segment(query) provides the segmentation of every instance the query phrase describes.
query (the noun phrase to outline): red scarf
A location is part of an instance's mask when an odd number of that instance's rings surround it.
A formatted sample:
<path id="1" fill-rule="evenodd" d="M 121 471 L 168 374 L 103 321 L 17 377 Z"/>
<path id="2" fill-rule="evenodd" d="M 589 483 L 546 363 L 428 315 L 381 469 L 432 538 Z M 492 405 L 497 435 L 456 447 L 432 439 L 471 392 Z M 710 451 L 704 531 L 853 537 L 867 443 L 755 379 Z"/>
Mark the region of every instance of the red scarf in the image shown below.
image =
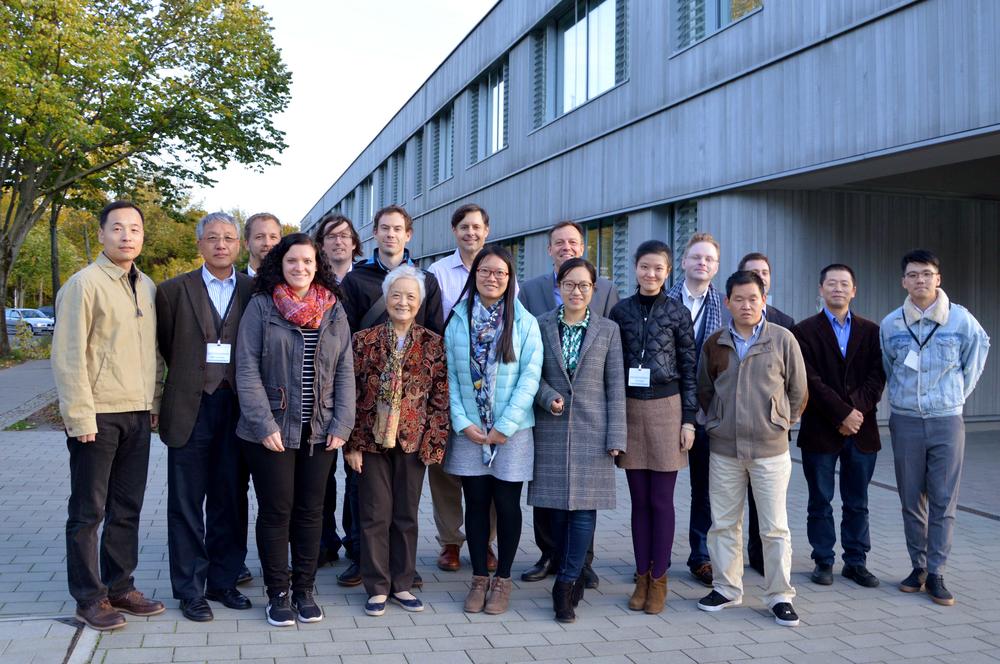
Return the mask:
<path id="1" fill-rule="evenodd" d="M 304 297 L 300 297 L 286 284 L 282 283 L 275 287 L 272 296 L 273 301 L 281 316 L 290 322 L 302 328 L 318 329 L 326 311 L 336 304 L 336 297 L 329 289 L 316 283 L 311 284 L 308 291 Z"/>

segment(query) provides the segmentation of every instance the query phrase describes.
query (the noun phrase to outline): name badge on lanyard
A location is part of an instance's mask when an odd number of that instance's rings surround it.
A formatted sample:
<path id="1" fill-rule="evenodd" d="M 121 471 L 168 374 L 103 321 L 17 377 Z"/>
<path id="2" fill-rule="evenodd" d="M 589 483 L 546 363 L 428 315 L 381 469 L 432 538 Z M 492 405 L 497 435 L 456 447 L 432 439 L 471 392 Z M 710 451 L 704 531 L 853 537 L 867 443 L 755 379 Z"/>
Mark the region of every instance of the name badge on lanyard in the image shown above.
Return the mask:
<path id="1" fill-rule="evenodd" d="M 650 368 L 634 367 L 629 369 L 628 378 L 628 387 L 637 387 L 648 388 L 650 385 Z"/>
<path id="2" fill-rule="evenodd" d="M 207 344 L 206 357 L 206 363 L 227 364 L 231 362 L 231 344 L 227 343 L 223 343 L 219 342 Z"/>

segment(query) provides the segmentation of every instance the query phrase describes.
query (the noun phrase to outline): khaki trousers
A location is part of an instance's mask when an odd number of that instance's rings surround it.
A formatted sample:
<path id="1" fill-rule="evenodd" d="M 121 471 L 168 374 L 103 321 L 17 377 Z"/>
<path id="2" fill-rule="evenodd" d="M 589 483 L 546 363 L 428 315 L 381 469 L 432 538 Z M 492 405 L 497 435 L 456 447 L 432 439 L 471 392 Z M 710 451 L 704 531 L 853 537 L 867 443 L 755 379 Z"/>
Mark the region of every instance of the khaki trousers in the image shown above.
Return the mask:
<path id="1" fill-rule="evenodd" d="M 786 510 L 786 495 L 791 473 L 791 456 L 788 452 L 774 457 L 747 460 L 711 453 L 709 463 L 709 479 L 712 525 L 708 533 L 708 547 L 713 565 L 714 589 L 730 600 L 741 599 L 743 594 L 743 545 L 742 526 L 748 481 L 752 487 L 758 511 L 765 572 L 765 595 L 761 598 L 769 608 L 780 602 L 790 602 L 796 593 L 790 581 L 792 550 Z"/>
<path id="2" fill-rule="evenodd" d="M 434 464 L 428 467 L 428 476 L 432 499 L 433 515 L 438 533 L 437 540 L 440 546 L 453 545 L 461 547 L 466 539 L 462 527 L 464 520 L 462 485 L 461 478 L 445 472 L 442 464 Z M 491 507 L 490 526 L 490 542 L 496 542 L 496 511 Z"/>

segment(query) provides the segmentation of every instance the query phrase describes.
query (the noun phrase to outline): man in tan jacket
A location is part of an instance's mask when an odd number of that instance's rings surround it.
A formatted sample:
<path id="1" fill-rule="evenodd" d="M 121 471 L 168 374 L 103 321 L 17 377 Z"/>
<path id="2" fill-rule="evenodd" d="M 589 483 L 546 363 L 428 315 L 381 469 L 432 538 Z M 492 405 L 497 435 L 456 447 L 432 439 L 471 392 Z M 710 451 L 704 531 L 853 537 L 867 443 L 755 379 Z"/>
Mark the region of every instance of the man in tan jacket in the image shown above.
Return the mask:
<path id="1" fill-rule="evenodd" d="M 790 583 L 791 559 L 791 539 L 787 521 L 786 494 L 791 472 L 788 431 L 804 410 L 807 397 L 807 378 L 802 353 L 792 333 L 767 321 L 763 315 L 766 298 L 764 283 L 757 274 L 743 270 L 728 277 L 725 304 L 732 317 L 730 323 L 710 336 L 704 343 L 698 373 L 698 396 L 710 442 L 709 476 L 712 526 L 708 534 L 708 547 L 714 566 L 713 591 L 698 603 L 699 610 L 714 611 L 741 604 L 743 591 L 742 524 L 748 481 L 752 486 L 757 505 L 763 548 L 765 576 L 765 600 L 779 625 L 796 626 L 799 622 L 791 602 L 796 592 Z"/>
<path id="2" fill-rule="evenodd" d="M 56 302 L 57 318 L 52 347 L 52 364 L 70 457 L 70 492 L 66 533 L 69 593 L 77 600 L 77 617 L 96 630 L 111 630 L 126 625 L 122 612 L 148 617 L 164 612 L 164 604 L 148 599 L 134 587 L 132 574 L 137 564 L 139 519 L 146 484 L 151 427 L 156 425 L 158 402 L 156 379 L 160 362 L 156 344 L 155 283 L 133 265 L 143 246 L 144 220 L 141 211 L 131 202 L 117 201 L 102 209 L 98 237 L 104 249 L 93 263 L 72 276 L 58 293 Z M 99 560 L 97 532 L 103 520 Z"/>

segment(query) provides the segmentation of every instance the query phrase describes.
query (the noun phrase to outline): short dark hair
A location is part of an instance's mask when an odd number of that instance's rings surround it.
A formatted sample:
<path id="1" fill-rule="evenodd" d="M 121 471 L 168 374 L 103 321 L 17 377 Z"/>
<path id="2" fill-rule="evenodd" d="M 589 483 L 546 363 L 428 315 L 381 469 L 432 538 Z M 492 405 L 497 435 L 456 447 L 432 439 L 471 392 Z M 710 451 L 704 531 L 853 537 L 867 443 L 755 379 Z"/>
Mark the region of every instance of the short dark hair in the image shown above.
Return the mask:
<path id="1" fill-rule="evenodd" d="M 373 220 L 373 230 L 377 230 L 378 223 L 381 217 L 387 214 L 394 213 L 400 214 L 404 219 L 404 226 L 406 231 L 412 231 L 413 227 L 413 220 L 409 213 L 401 206 L 396 204 L 392 204 L 379 209 L 374 215 Z"/>
<path id="2" fill-rule="evenodd" d="M 673 265 L 673 257 L 671 248 L 664 242 L 657 240 L 648 240 L 641 243 L 636 250 L 634 257 L 634 265 L 637 265 L 640 259 L 644 256 L 652 254 L 663 254 L 667 259 L 668 265 Z"/>
<path id="3" fill-rule="evenodd" d="M 734 287 L 738 285 L 744 285 L 753 284 L 757 286 L 762 296 L 766 293 L 763 281 L 756 273 L 749 271 L 742 270 L 733 273 L 726 281 L 725 288 L 727 298 L 731 297 L 732 292 Z"/>
<path id="4" fill-rule="evenodd" d="M 551 244 L 553 232 L 565 227 L 572 227 L 577 230 L 581 237 L 581 240 L 585 242 L 586 238 L 584 228 L 579 223 L 569 220 L 565 220 L 559 222 L 552 226 L 548 232 L 548 243 Z"/>
<path id="5" fill-rule="evenodd" d="M 261 213 L 256 213 L 247 218 L 244 224 L 244 239 L 248 244 L 253 230 L 253 226 L 257 221 L 272 220 L 279 226 L 279 233 L 280 235 L 281 224 L 280 220 L 274 215 L 268 212 L 259 212 Z"/>
<path id="6" fill-rule="evenodd" d="M 857 284 L 855 273 L 851 267 L 845 264 L 839 263 L 833 263 L 823 268 L 820 273 L 820 278 L 819 282 L 821 286 L 824 283 L 826 276 L 829 271 L 845 271 L 850 274 L 853 286 Z"/>
<path id="7" fill-rule="evenodd" d="M 343 224 L 347 224 L 352 237 L 352 242 L 354 243 L 353 258 L 357 258 L 362 255 L 361 244 L 361 239 L 351 220 L 347 217 L 339 213 L 331 212 L 323 216 L 318 223 L 314 235 L 314 239 L 321 247 L 328 229 L 331 229 Z"/>
<path id="8" fill-rule="evenodd" d="M 909 263 L 927 264 L 931 265 L 940 273 L 940 259 L 933 253 L 928 250 L 922 249 L 914 249 L 903 256 L 901 262 L 901 269 L 904 274 Z"/>
<path id="9" fill-rule="evenodd" d="M 485 209 L 478 205 L 473 203 L 469 203 L 461 206 L 455 210 L 451 218 L 451 226 L 454 230 L 466 215 L 477 211 L 482 217 L 485 226 L 489 227 L 489 216 Z"/>
<path id="10" fill-rule="evenodd" d="M 103 229 L 111 212 L 121 209 L 133 209 L 138 213 L 144 226 L 144 216 L 140 208 L 133 202 L 125 200 L 117 200 L 110 203 L 101 210 L 99 217 L 99 226 Z"/>
<path id="11" fill-rule="evenodd" d="M 738 265 L 738 271 L 744 271 L 746 263 L 753 261 L 764 261 L 767 265 L 769 270 L 772 268 L 768 258 L 765 254 L 758 252 L 751 252 L 742 257 Z"/>
<path id="12" fill-rule="evenodd" d="M 597 272 L 595 266 L 587 260 L 581 257 L 578 257 L 565 260 L 560 267 L 557 274 L 557 282 L 561 282 L 571 270 L 582 267 L 586 269 L 590 276 L 592 282 L 596 284 L 597 278 Z"/>

